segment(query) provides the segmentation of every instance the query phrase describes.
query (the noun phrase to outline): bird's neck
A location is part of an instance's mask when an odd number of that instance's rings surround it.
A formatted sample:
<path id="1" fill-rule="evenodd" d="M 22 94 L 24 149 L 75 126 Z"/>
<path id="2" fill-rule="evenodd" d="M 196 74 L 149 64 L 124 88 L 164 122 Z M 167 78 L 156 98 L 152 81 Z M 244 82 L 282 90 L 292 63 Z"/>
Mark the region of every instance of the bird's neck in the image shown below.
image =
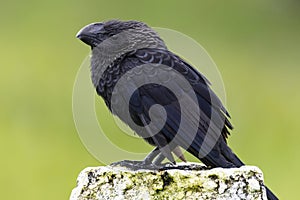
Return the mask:
<path id="1" fill-rule="evenodd" d="M 130 30 L 124 31 L 105 40 L 99 45 L 92 50 L 91 69 L 92 81 L 95 87 L 99 84 L 98 83 L 106 69 L 112 66 L 115 61 L 130 52 L 140 49 L 146 48 L 167 49 L 167 48 L 163 41 L 157 34 L 157 33 L 151 30 L 147 31 L 143 31 L 134 29 Z"/>

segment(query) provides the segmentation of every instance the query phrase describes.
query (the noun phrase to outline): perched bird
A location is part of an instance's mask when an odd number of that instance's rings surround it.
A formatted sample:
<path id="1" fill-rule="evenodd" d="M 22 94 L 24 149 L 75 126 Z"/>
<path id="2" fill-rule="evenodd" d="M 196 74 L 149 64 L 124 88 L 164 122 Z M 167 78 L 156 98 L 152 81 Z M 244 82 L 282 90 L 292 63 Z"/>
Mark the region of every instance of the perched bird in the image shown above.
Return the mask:
<path id="1" fill-rule="evenodd" d="M 210 87 L 210 83 L 202 74 L 181 58 L 170 51 L 157 33 L 143 22 L 111 20 L 101 23 L 94 23 L 86 26 L 78 32 L 77 37 L 92 48 L 91 66 L 91 78 L 97 92 L 104 100 L 110 110 L 155 148 L 144 160 L 142 164 L 160 164 L 165 157 L 174 164 L 173 154 L 185 161 L 181 148 L 182 148 L 201 160 L 206 165 L 212 167 L 222 167 L 227 168 L 244 166 L 243 162 L 234 154 L 227 144 L 226 140 L 229 134 L 229 130 L 233 128 L 229 120 L 230 116 L 224 106 Z M 278 199 L 267 187 L 268 199 L 273 200 Z M 164 124 L 160 124 L 163 120 Z"/>

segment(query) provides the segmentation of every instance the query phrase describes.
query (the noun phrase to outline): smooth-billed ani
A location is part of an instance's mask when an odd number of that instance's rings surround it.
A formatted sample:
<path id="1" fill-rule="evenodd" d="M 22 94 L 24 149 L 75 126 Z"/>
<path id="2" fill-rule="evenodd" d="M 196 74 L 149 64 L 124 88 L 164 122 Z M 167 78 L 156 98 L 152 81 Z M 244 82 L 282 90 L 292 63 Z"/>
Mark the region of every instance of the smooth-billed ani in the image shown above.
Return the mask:
<path id="1" fill-rule="evenodd" d="M 230 116 L 224 106 L 210 87 L 210 83 L 202 74 L 181 58 L 170 51 L 156 32 L 144 23 L 136 21 L 126 21 L 113 20 L 101 23 L 93 23 L 83 28 L 76 36 L 92 48 L 91 66 L 92 81 L 97 92 L 104 100 L 109 109 L 149 143 L 156 147 L 144 160 L 144 164 L 160 164 L 165 157 L 174 164 L 173 153 L 185 162 L 185 159 L 180 149 L 182 148 L 201 160 L 205 165 L 213 167 L 239 167 L 245 164 L 236 156 L 228 146 L 226 140 L 229 134 L 229 130 L 233 128 L 229 120 Z M 268 199 L 277 199 L 273 193 L 267 189 Z M 161 105 L 156 109 L 151 109 L 156 105 Z M 160 121 L 164 122 L 163 126 L 158 125 Z M 185 78 L 180 81 L 180 76 Z M 185 85 L 186 81 L 190 86 Z M 146 127 L 145 130 L 139 127 Z"/>

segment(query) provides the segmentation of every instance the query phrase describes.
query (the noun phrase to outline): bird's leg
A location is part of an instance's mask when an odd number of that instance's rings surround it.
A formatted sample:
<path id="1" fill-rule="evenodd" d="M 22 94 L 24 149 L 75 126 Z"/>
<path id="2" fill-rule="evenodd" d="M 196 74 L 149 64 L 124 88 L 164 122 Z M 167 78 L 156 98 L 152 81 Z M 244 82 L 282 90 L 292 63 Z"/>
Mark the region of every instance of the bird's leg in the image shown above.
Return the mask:
<path id="1" fill-rule="evenodd" d="M 156 165 L 162 165 L 162 161 L 166 158 L 165 157 L 161 152 L 154 161 L 153 164 Z"/>
<path id="2" fill-rule="evenodd" d="M 164 159 L 165 158 L 167 158 L 173 165 L 177 165 L 176 164 L 175 160 L 172 154 L 172 150 L 167 144 L 163 144 L 167 141 L 162 140 L 160 145 L 164 145 L 163 146 L 159 146 L 161 154 L 158 156 L 157 161 L 154 162 L 157 164 L 161 163 Z"/>
<path id="3" fill-rule="evenodd" d="M 176 164 L 173 156 L 171 151 L 173 148 L 172 149 L 170 148 L 166 139 L 163 135 L 159 134 L 153 134 L 151 129 L 147 126 L 147 122 L 144 116 L 145 115 L 140 115 L 140 118 L 142 122 L 146 127 L 146 129 L 149 135 L 153 137 L 152 138 L 157 146 L 144 160 L 144 163 L 147 164 L 151 163 L 152 165 L 153 160 L 158 154 L 162 154 L 164 156 L 160 158 L 159 159 L 159 160 L 163 160 L 164 159 L 163 157 L 167 158 L 171 163 Z M 158 162 L 156 163 L 160 163 L 162 162 Z"/>
<path id="4" fill-rule="evenodd" d="M 163 155 L 159 160 L 162 160 L 159 162 L 156 163 L 161 163 L 161 161 L 165 158 L 169 159 L 174 165 L 175 163 L 175 161 L 167 142 L 166 138 L 159 134 L 153 134 L 149 127 L 148 128 L 146 120 L 144 116 L 145 115 L 140 115 L 140 118 L 142 122 L 146 127 L 146 129 L 149 135 L 153 137 L 152 138 L 156 144 L 158 146 L 144 159 L 145 163 L 153 162 L 153 160 L 158 154 Z"/>
<path id="5" fill-rule="evenodd" d="M 152 164 L 155 157 L 160 154 L 160 151 L 158 147 L 157 147 L 151 151 L 145 158 L 143 161 L 143 162 L 145 165 L 149 165 Z"/>
<path id="6" fill-rule="evenodd" d="M 184 162 L 186 162 L 186 160 L 179 146 L 176 146 L 172 151 L 178 158 Z M 163 154 L 159 154 L 158 156 L 153 163 L 155 165 L 162 165 L 162 161 L 166 158 Z"/>

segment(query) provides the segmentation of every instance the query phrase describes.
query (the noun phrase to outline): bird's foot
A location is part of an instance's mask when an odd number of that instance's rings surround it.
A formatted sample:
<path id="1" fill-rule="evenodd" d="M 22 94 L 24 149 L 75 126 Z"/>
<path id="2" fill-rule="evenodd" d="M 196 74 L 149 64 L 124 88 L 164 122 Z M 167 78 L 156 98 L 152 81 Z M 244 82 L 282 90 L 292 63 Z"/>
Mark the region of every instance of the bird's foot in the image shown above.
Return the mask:
<path id="1" fill-rule="evenodd" d="M 117 166 L 122 167 L 124 167 L 133 170 L 147 169 L 148 170 L 160 170 L 158 171 L 165 170 L 175 169 L 182 170 L 206 170 L 211 168 L 206 166 L 195 164 L 183 164 L 177 165 L 171 162 L 156 164 L 143 161 L 125 160 L 122 161 L 115 162 L 109 165 L 115 167 Z"/>
<path id="2" fill-rule="evenodd" d="M 155 170 L 160 170 L 165 169 L 169 167 L 174 166 L 172 163 L 160 164 L 155 164 L 144 161 L 138 161 L 128 160 L 125 160 L 121 161 L 115 162 L 109 165 L 115 167 L 115 166 L 124 167 L 134 170 L 144 169 Z"/>

